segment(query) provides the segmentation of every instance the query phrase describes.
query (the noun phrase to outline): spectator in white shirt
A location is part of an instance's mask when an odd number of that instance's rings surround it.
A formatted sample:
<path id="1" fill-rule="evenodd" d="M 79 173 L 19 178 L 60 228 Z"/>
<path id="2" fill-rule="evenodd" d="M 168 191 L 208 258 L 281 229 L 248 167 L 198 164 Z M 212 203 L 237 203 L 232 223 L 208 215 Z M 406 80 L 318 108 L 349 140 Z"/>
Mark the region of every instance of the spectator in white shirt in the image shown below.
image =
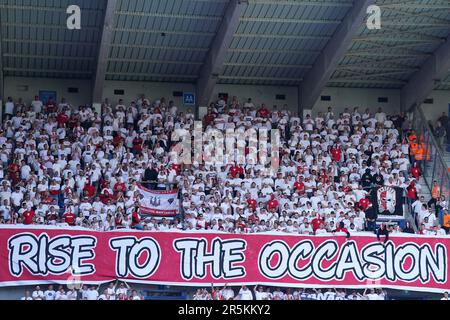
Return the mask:
<path id="1" fill-rule="evenodd" d="M 32 296 L 33 300 L 44 300 L 45 298 L 44 293 L 40 288 L 40 286 L 37 286 L 35 289 L 35 291 L 33 291 Z"/>

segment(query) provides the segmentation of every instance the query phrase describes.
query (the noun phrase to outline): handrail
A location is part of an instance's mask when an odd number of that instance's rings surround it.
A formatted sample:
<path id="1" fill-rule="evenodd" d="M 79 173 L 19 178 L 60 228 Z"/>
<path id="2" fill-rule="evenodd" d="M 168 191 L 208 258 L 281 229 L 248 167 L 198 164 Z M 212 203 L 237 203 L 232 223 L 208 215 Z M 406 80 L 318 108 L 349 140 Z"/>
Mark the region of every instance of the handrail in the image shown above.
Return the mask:
<path id="1" fill-rule="evenodd" d="M 428 132 L 432 143 L 433 144 L 437 154 L 437 158 L 440 161 L 443 168 L 448 168 L 440 147 L 435 138 L 427 121 L 421 106 L 417 106 L 419 107 L 416 107 L 421 121 L 425 124 L 424 126 Z M 449 181 L 450 181 L 450 172 L 447 170 L 445 171 Z"/>

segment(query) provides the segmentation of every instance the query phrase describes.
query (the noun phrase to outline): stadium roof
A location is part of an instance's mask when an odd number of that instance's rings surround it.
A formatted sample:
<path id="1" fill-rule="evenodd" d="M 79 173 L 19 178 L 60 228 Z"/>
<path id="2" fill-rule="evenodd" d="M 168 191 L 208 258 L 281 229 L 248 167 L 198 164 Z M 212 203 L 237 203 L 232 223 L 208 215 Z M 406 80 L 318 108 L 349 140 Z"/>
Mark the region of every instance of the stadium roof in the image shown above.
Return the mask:
<path id="1" fill-rule="evenodd" d="M 208 100 L 208 94 L 216 83 L 230 84 L 281 85 L 300 86 L 309 96 L 303 100 L 309 106 L 323 86 L 342 87 L 405 89 L 408 85 L 445 44 L 450 32 L 450 1 L 443 0 L 226 0 L 0 0 L 0 30 L 3 71 L 4 76 L 96 79 L 96 90 L 106 80 L 183 82 L 196 83 L 200 86 L 200 96 Z M 450 90 L 449 69 L 443 61 L 433 63 L 441 70 L 430 70 L 434 88 Z M 367 5 L 378 4 L 382 13 L 382 29 L 369 31 L 365 22 Z M 74 4 L 80 6 L 82 15 L 82 30 L 70 30 L 66 28 L 67 7 Z"/>

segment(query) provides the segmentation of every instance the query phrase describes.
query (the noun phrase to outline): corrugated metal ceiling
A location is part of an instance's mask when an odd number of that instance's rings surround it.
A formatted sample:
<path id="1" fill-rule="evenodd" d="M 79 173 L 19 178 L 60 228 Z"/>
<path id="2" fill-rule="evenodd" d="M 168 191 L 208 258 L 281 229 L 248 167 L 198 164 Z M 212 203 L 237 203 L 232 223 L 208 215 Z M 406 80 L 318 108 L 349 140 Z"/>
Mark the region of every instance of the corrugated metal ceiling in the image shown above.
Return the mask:
<path id="1" fill-rule="evenodd" d="M 402 88 L 432 54 L 445 40 L 450 34 L 450 1 L 432 0 L 412 0 L 408 1 L 390 0 L 376 0 L 375 3 L 382 9 L 381 30 L 369 30 L 364 23 L 359 33 L 354 39 L 351 47 L 335 71 L 328 85 L 338 87 L 387 88 Z"/>
<path id="2" fill-rule="evenodd" d="M 113 39 L 108 59 L 106 79 L 116 80 L 196 82 L 223 18 L 228 0 L 118 0 L 113 27 Z M 239 25 L 226 56 L 219 83 L 245 84 L 298 85 L 315 62 L 333 34 L 353 5 L 353 0 L 248 0 L 249 4 L 240 19 Z M 0 0 L 0 13 L 2 34 L 4 74 L 10 76 L 77 78 L 92 79 L 95 73 L 104 15 L 107 0 Z M 415 73 L 450 34 L 450 0 L 375 0 L 382 10 L 382 30 L 369 30 L 363 26 L 331 78 L 328 86 L 374 88 L 401 88 Z M 66 28 L 66 7 L 74 4 L 82 7 L 82 30 L 72 32 Z M 438 89 L 450 89 L 450 78 L 443 80 Z"/>
<path id="3" fill-rule="evenodd" d="M 227 3 L 223 1 L 161 0 L 146 1 L 142 0 L 120 0 L 117 7 L 112 48 L 110 54 L 106 78 L 113 80 L 175 81 L 186 82 L 192 82 L 196 80 L 214 38 L 222 20 Z"/>
<path id="4" fill-rule="evenodd" d="M 0 13 L 4 72 L 5 76 L 15 76 L 65 78 L 92 78 L 95 70 L 105 6 L 105 0 L 96 1 L 84 0 L 0 0 Z M 83 8 L 82 15 L 82 21 L 83 25 L 81 30 L 72 31 L 67 29 L 66 21 L 68 16 L 66 10 L 69 5 L 77 5 Z"/>
<path id="5" fill-rule="evenodd" d="M 219 78 L 219 83 L 228 83 L 245 84 L 252 83 L 259 84 L 298 85 L 307 71 L 311 68 L 321 51 L 325 46 L 351 7 L 353 2 L 345 1 L 282 1 L 278 2 L 270 1 L 250 1 L 248 6 L 240 20 L 240 24 L 233 40 L 224 65 L 223 71 Z"/>

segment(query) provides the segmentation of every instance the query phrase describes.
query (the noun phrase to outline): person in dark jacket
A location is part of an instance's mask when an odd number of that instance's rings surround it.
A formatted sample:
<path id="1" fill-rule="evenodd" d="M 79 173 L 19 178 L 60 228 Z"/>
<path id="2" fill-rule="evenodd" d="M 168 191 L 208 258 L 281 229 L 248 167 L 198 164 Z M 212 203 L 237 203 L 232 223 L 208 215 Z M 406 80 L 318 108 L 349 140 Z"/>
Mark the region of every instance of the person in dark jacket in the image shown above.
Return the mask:
<path id="1" fill-rule="evenodd" d="M 380 228 L 377 229 L 376 233 L 378 241 L 381 241 L 381 236 L 385 236 L 384 244 L 385 242 L 386 244 L 389 239 L 389 235 L 391 227 L 383 223 L 382 223 L 380 227 Z"/>
<path id="2" fill-rule="evenodd" d="M 375 231 L 376 226 L 376 222 L 378 218 L 378 215 L 374 207 L 372 205 L 365 211 L 366 225 L 366 231 L 372 232 Z"/>
<path id="3" fill-rule="evenodd" d="M 381 173 L 377 172 L 373 177 L 373 184 L 375 184 L 377 186 L 383 186 L 384 182 L 384 179 Z"/>
<path id="4" fill-rule="evenodd" d="M 158 164 L 154 163 L 153 164 L 150 168 L 150 166 L 145 170 L 144 175 L 145 186 L 150 189 L 152 190 L 156 190 L 157 186 L 158 174 L 159 174 L 157 170 L 157 165 Z"/>
<path id="5" fill-rule="evenodd" d="M 372 176 L 369 168 L 367 168 L 362 176 L 361 181 L 361 185 L 362 183 L 363 188 L 368 188 L 372 186 L 373 177 Z"/>
<path id="6" fill-rule="evenodd" d="M 410 223 L 409 224 L 409 220 L 408 222 L 407 220 L 405 228 L 401 231 L 404 233 L 415 234 L 415 232 Z"/>

